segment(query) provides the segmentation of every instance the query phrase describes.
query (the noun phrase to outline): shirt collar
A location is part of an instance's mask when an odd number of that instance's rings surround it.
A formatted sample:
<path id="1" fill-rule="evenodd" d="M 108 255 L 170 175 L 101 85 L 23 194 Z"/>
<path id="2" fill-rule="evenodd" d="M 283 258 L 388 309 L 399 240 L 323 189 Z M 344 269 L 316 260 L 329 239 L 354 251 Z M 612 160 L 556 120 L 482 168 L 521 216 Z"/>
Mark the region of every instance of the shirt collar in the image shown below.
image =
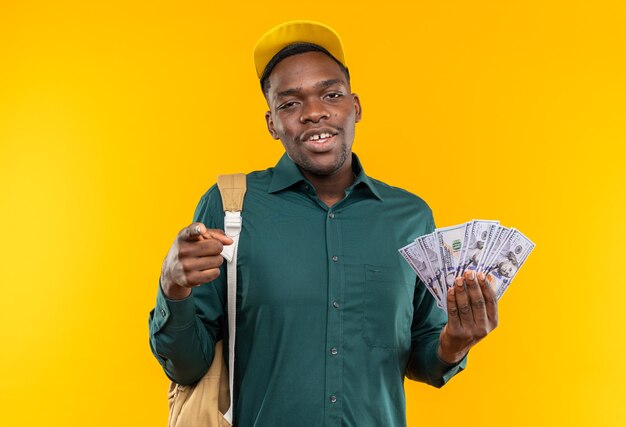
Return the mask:
<path id="1" fill-rule="evenodd" d="M 383 199 L 378 190 L 372 181 L 372 179 L 368 176 L 366 174 L 357 155 L 353 153 L 352 155 L 353 157 L 352 166 L 356 179 L 351 188 L 357 188 L 360 186 L 368 189 L 372 194 L 374 196 L 383 202 Z"/>
<path id="2" fill-rule="evenodd" d="M 300 182 L 306 181 L 299 168 L 285 152 L 273 170 L 273 175 L 268 190 L 269 193 L 276 193 Z M 366 175 L 362 166 L 356 154 L 352 153 L 352 165 L 353 171 L 356 175 L 356 179 L 350 189 L 355 189 L 361 187 L 365 188 L 371 192 L 373 196 L 382 201 L 383 199 L 372 181 L 372 179 Z"/>

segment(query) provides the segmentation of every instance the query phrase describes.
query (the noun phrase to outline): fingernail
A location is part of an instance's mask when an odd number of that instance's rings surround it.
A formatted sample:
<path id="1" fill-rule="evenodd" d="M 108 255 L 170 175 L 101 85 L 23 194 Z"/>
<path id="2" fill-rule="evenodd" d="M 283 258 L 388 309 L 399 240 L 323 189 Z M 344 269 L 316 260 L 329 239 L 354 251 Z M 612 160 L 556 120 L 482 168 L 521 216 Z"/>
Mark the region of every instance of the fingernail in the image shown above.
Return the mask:
<path id="1" fill-rule="evenodd" d="M 470 280 L 474 281 L 476 276 L 475 275 L 475 271 L 471 270 L 473 271 L 470 271 Z"/>
<path id="2" fill-rule="evenodd" d="M 457 279 L 456 281 L 456 285 L 460 288 L 464 287 L 463 286 L 463 279 Z"/>
<path id="3" fill-rule="evenodd" d="M 478 278 L 480 281 L 484 281 L 485 277 L 483 272 L 479 272 L 478 274 Z"/>
<path id="4" fill-rule="evenodd" d="M 196 226 L 194 231 L 196 235 L 200 235 L 201 234 L 201 230 L 200 225 L 198 225 Z"/>

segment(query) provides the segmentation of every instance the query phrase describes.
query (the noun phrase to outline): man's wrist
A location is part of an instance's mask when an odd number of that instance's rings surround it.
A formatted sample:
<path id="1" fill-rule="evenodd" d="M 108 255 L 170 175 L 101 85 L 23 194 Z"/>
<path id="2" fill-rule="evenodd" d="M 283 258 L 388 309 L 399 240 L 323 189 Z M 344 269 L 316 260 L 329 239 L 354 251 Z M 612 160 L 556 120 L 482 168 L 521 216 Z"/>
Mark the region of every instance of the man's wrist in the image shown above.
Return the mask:
<path id="1" fill-rule="evenodd" d="M 466 356 L 468 352 L 467 350 L 459 352 L 445 352 L 440 341 L 437 350 L 437 355 L 441 362 L 451 366 L 457 364 Z"/>
<path id="2" fill-rule="evenodd" d="M 181 300 L 187 298 L 191 293 L 191 288 L 184 287 L 171 282 L 171 281 L 162 276 L 160 281 L 160 285 L 166 298 L 172 300 Z"/>

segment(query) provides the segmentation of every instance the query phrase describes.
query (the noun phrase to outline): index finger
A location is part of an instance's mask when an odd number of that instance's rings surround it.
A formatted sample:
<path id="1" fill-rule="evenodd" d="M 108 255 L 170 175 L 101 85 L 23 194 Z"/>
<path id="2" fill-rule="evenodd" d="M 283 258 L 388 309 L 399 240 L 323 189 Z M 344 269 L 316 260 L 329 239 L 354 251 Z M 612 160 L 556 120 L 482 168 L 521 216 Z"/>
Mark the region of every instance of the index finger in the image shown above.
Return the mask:
<path id="1" fill-rule="evenodd" d="M 208 229 L 202 234 L 204 238 L 208 239 L 212 238 L 217 240 L 219 241 L 224 245 L 229 245 L 233 243 L 233 242 L 232 238 L 231 238 L 225 234 L 223 230 L 215 229 Z"/>
<path id="2" fill-rule="evenodd" d="M 229 245 L 233 243 L 232 238 L 228 237 L 222 230 L 216 229 L 207 229 L 203 223 L 195 222 L 180 231 L 180 236 L 182 240 L 192 242 L 202 240 L 215 239 L 219 241 L 224 245 Z"/>
<path id="3" fill-rule="evenodd" d="M 207 230 L 203 223 L 195 222 L 190 225 L 182 230 L 181 231 L 180 236 L 183 240 L 188 241 L 194 241 L 201 240 L 201 237 Z"/>

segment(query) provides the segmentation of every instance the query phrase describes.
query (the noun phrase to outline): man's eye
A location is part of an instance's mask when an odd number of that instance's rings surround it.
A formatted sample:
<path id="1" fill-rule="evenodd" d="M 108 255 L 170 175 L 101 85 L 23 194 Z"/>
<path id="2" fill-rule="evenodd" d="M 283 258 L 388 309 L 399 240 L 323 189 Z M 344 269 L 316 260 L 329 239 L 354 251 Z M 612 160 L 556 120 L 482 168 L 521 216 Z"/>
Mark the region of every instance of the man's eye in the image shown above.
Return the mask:
<path id="1" fill-rule="evenodd" d="M 278 110 L 282 110 L 291 108 L 291 107 L 295 106 L 296 103 L 292 101 L 291 101 L 283 104 L 278 107 Z"/>
<path id="2" fill-rule="evenodd" d="M 329 93 L 327 96 L 328 98 L 333 99 L 338 99 L 344 96 L 343 95 L 342 93 Z"/>

